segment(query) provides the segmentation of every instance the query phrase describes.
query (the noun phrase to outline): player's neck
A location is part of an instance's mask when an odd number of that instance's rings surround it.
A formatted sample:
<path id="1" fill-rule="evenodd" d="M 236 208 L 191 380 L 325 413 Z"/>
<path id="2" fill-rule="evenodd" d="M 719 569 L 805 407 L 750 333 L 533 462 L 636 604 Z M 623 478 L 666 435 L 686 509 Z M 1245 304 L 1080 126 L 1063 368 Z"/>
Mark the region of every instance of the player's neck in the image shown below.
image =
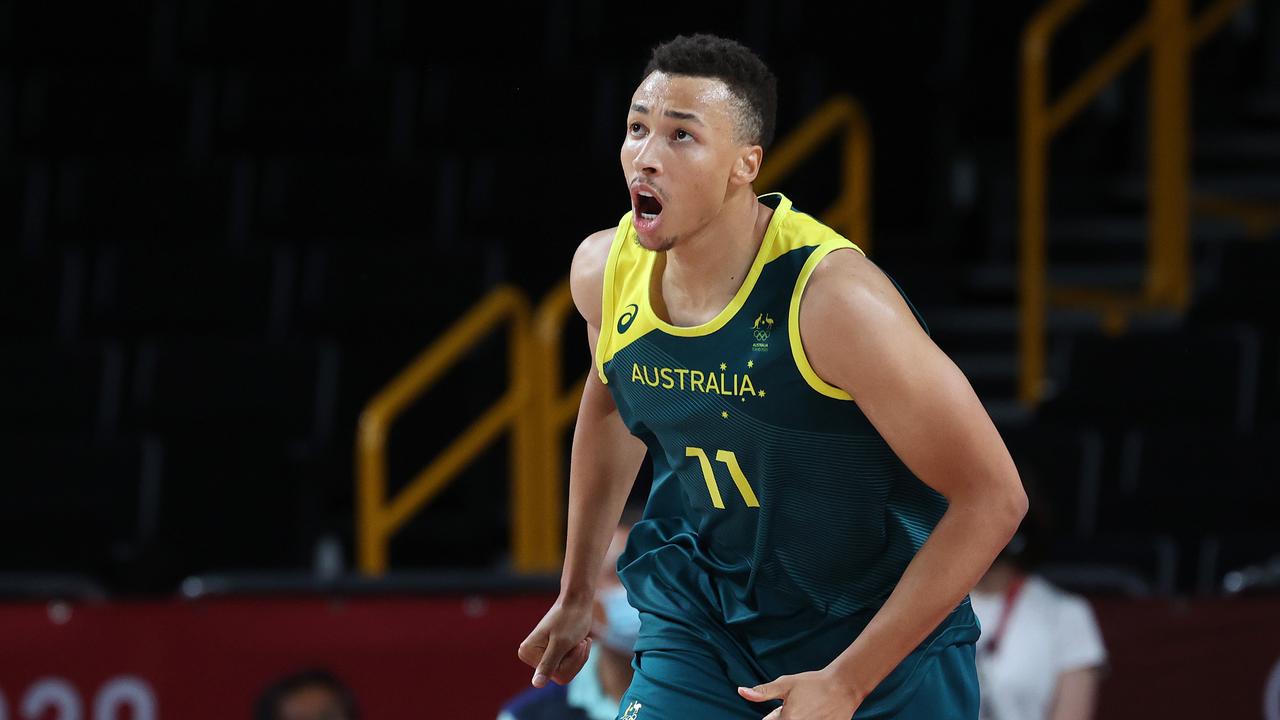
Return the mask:
<path id="1" fill-rule="evenodd" d="M 698 233 L 687 237 L 665 253 L 660 262 L 662 275 L 659 284 L 669 320 L 675 324 L 688 325 L 700 324 L 719 313 L 740 288 L 757 255 L 773 210 L 761 204 L 749 187 L 725 204 L 716 218 Z M 672 304 L 677 310 L 675 319 L 670 317 Z M 693 322 L 688 320 L 701 317 Z"/>

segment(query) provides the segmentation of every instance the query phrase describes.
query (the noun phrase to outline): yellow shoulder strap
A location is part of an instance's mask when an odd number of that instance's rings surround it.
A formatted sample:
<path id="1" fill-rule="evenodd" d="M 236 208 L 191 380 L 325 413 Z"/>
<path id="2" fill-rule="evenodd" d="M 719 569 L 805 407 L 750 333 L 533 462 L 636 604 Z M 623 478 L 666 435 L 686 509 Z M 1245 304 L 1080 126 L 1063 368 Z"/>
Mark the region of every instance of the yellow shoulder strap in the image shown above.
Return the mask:
<path id="1" fill-rule="evenodd" d="M 607 385 L 607 379 L 603 370 L 604 358 L 611 356 L 607 351 L 613 335 L 617 288 L 615 282 L 616 269 L 619 257 L 629 233 L 632 211 L 627 211 L 619 222 L 610 249 L 604 270 L 602 296 L 600 333 L 597 340 L 595 357 L 593 360 L 601 382 Z"/>
<path id="2" fill-rule="evenodd" d="M 823 258 L 835 250 L 846 248 L 851 248 L 866 256 L 865 252 L 853 242 L 841 236 L 837 236 L 823 242 L 810 254 L 798 275 L 790 303 L 788 326 L 789 340 L 794 361 L 799 371 L 811 388 L 827 397 L 851 401 L 852 397 L 845 391 L 826 382 L 817 375 L 810 364 L 804 351 L 800 332 L 799 317 L 800 304 L 807 281 Z"/>

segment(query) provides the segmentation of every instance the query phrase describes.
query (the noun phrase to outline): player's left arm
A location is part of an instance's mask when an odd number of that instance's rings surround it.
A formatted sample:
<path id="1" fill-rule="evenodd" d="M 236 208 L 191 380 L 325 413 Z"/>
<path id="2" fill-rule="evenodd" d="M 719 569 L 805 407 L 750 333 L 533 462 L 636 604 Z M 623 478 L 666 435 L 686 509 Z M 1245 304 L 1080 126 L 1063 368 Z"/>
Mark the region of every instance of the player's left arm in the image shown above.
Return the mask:
<path id="1" fill-rule="evenodd" d="M 1027 497 L 1006 445 L 966 377 L 929 337 L 888 277 L 871 261 L 853 250 L 831 252 L 817 267 L 802 298 L 799 320 L 805 352 L 819 377 L 848 393 L 902 461 L 919 479 L 946 497 L 950 506 L 907 568 L 887 600 L 855 642 L 830 665 L 830 672 L 862 699 L 962 602 L 1014 534 L 1028 507 Z"/>
<path id="2" fill-rule="evenodd" d="M 739 693 L 749 700 L 783 699 L 784 705 L 768 715 L 765 720 L 790 717 L 847 718 L 874 688 L 962 602 L 1015 532 L 1029 505 L 1018 474 L 1002 439 L 965 376 L 928 336 L 888 277 L 857 251 L 840 249 L 823 258 L 806 284 L 799 311 L 799 329 L 805 354 L 818 378 L 847 392 L 906 466 L 922 481 L 946 497 L 950 505 L 885 602 L 860 635 L 842 654 L 821 670 L 782 677 L 755 688 L 739 688 Z"/>

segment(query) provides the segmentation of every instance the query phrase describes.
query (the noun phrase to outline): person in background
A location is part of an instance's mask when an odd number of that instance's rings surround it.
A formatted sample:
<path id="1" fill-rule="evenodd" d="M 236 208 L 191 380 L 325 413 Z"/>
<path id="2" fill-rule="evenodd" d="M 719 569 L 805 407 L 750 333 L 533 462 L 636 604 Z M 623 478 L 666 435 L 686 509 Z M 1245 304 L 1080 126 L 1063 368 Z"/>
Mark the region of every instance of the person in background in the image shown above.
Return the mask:
<path id="1" fill-rule="evenodd" d="M 971 602 L 983 630 L 977 645 L 981 720 L 1088 720 L 1094 716 L 1099 686 L 1106 667 L 1107 653 L 1093 612 L 1086 598 L 1057 587 L 1033 570 L 1052 526 L 1048 507 L 1037 490 L 1034 473 L 1021 472 L 1032 507 L 1018 531 L 971 592 Z"/>
<path id="2" fill-rule="evenodd" d="M 353 693 L 329 672 L 321 669 L 309 669 L 277 680 L 260 695 L 255 705 L 254 720 L 359 720 L 358 708 Z"/>
<path id="3" fill-rule="evenodd" d="M 594 625 L 589 638 L 597 641 L 589 650 L 588 658 L 581 671 L 565 686 L 552 682 L 540 688 L 529 688 L 507 702 L 497 720 L 614 720 L 617 716 L 621 699 L 632 680 L 632 653 L 640 625 L 639 614 L 628 602 L 625 588 L 621 584 L 616 571 L 617 561 L 625 546 L 630 528 L 640 513 L 639 508 L 627 508 L 615 533 L 605 557 L 594 605 Z"/>

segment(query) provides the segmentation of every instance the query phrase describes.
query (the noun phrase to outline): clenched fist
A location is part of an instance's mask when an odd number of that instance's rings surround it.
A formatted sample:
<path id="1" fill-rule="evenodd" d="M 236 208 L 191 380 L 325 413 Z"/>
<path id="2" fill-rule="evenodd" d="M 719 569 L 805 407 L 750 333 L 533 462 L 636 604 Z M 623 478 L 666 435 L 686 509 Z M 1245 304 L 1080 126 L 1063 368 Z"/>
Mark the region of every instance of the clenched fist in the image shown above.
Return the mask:
<path id="1" fill-rule="evenodd" d="M 518 658 L 535 669 L 532 685 L 540 688 L 545 687 L 548 677 L 561 685 L 566 685 L 581 669 L 588 658 L 591 642 L 589 634 L 592 625 L 593 611 L 593 602 L 575 603 L 566 601 L 562 598 L 557 600 L 531 633 L 520 645 L 518 651 Z"/>

